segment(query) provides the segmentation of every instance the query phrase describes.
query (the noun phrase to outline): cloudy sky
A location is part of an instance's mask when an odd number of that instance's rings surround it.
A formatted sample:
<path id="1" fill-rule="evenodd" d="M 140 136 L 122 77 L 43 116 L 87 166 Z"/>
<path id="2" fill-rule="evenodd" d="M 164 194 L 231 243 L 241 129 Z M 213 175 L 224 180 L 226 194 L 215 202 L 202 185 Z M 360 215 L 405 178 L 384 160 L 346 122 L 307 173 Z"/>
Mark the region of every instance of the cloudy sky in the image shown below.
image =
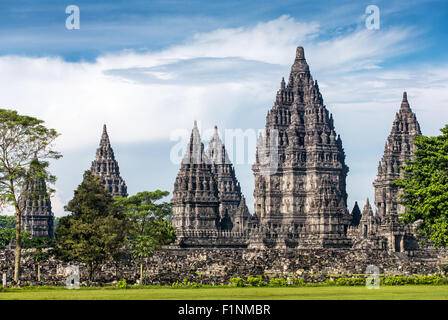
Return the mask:
<path id="1" fill-rule="evenodd" d="M 425 135 L 436 135 L 448 121 L 448 1 L 297 1 L 150 1 L 146 0 L 90 1 L 15 1 L 1 0 L 0 8 L 0 107 L 14 109 L 41 119 L 61 133 L 56 146 L 65 156 L 50 167 L 58 178 L 55 195 L 52 200 L 55 216 L 65 215 L 63 206 L 71 199 L 84 171 L 89 168 L 99 142 L 103 123 L 107 124 L 111 141 L 130 195 L 145 190 L 172 190 L 179 163 L 172 162 L 172 150 L 183 144 L 180 136 L 188 133 L 197 119 L 205 142 L 215 123 L 221 129 L 258 130 L 264 128 L 266 112 L 271 108 L 282 77 L 287 78 L 298 45 L 303 46 L 314 79 L 318 80 L 326 106 L 333 114 L 337 131 L 341 136 L 350 169 L 347 181 L 350 211 L 356 201 L 363 205 L 366 197 L 373 198 L 372 182 L 404 90 L 408 91 L 408 98 Z M 250 208 L 253 212 L 253 179 L 251 164 L 255 150 L 250 145 L 244 162 L 234 165 Z M 374 3 L 380 10 L 380 29 L 371 31 L 366 28 L 366 7 Z M 80 9 L 80 29 L 66 29 L 66 7 L 75 4 Z"/>

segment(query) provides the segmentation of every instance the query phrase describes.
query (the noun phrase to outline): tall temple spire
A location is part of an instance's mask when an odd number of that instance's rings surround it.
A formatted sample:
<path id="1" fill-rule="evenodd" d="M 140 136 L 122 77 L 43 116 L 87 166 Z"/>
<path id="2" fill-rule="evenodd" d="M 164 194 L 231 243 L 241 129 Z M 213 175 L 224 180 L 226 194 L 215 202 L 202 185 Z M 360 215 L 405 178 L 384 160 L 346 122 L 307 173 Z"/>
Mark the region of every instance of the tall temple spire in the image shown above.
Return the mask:
<path id="1" fill-rule="evenodd" d="M 369 197 L 368 199 L 367 197 L 366 202 L 363 208 L 362 215 L 363 217 L 372 216 L 373 216 L 373 211 L 369 201 Z"/>
<path id="2" fill-rule="evenodd" d="M 174 184 L 173 197 L 171 201 L 173 205 L 173 226 L 178 230 L 178 242 L 184 242 L 182 232 L 195 231 L 217 230 L 219 223 L 219 205 L 217 184 L 211 166 L 204 152 L 204 147 L 201 141 L 196 121 L 195 121 L 187 148 Z"/>
<path id="3" fill-rule="evenodd" d="M 415 114 L 411 111 L 406 92 L 404 91 L 399 111 L 396 115 L 392 125 L 391 131 L 387 139 L 384 154 L 378 166 L 378 174 L 373 184 L 375 188 L 375 201 L 376 211 L 379 216 L 388 219 L 397 220 L 398 214 L 405 209 L 397 203 L 397 199 L 398 189 L 390 183 L 394 180 L 401 177 L 403 173 L 402 165 L 405 165 L 407 160 L 411 160 L 415 157 L 413 153 L 415 149 L 414 141 L 415 137 L 421 134 L 420 127 Z"/>
<path id="4" fill-rule="evenodd" d="M 54 216 L 52 211 L 50 198 L 47 189 L 45 179 L 36 176 L 32 167 L 29 169 L 29 178 L 27 178 L 23 185 L 21 194 L 19 198 L 19 206 L 23 209 L 21 217 L 21 223 L 24 230 L 30 232 L 33 238 L 54 238 L 54 232 L 53 228 L 54 220 Z M 38 161 L 36 159 L 32 161 Z"/>
<path id="5" fill-rule="evenodd" d="M 255 213 L 260 222 L 272 230 L 279 228 L 288 228 L 300 233 L 302 238 L 314 239 L 297 245 L 304 246 L 312 245 L 341 246 L 351 245 L 346 235 L 346 231 L 351 223 L 351 217 L 346 207 L 347 194 L 345 181 L 348 169 L 345 163 L 345 155 L 340 137 L 336 134 L 332 118 L 324 105 L 318 84 L 311 76 L 303 48 L 298 46 L 286 88 L 281 83 L 273 106 L 266 116 L 265 140 L 260 139 L 257 147 L 256 162 L 252 167 L 255 178 L 254 198 L 255 202 Z M 269 162 L 269 171 L 263 169 L 262 159 L 271 159 L 273 155 L 277 161 Z M 285 242 L 277 245 L 286 246 Z M 273 164 L 276 170 L 272 170 Z"/>
<path id="6" fill-rule="evenodd" d="M 127 197 L 127 187 L 125 183 L 120 174 L 118 163 L 115 159 L 114 152 L 111 146 L 105 123 L 104 125 L 99 147 L 96 152 L 96 159 L 92 162 L 91 169 L 92 174 L 99 176 L 101 179 L 102 183 L 108 192 L 113 196 L 118 196 Z"/>
<path id="7" fill-rule="evenodd" d="M 244 198 L 242 196 L 240 184 L 237 179 L 234 168 L 229 158 L 224 145 L 220 139 L 217 126 L 215 126 L 213 136 L 208 145 L 207 151 L 207 155 L 212 165 L 212 171 L 215 177 L 217 184 L 220 203 L 219 209 L 220 217 L 220 224 L 219 226 L 221 230 L 232 230 L 234 226 L 238 231 L 246 227 L 249 219 L 248 210 L 246 209 L 242 209 L 246 204 Z"/>
<path id="8" fill-rule="evenodd" d="M 187 146 L 186 152 L 181 163 L 199 164 L 208 162 L 208 159 L 204 152 L 204 146 L 202 142 L 196 120 L 195 119 L 193 128 L 190 137 L 189 143 Z"/>

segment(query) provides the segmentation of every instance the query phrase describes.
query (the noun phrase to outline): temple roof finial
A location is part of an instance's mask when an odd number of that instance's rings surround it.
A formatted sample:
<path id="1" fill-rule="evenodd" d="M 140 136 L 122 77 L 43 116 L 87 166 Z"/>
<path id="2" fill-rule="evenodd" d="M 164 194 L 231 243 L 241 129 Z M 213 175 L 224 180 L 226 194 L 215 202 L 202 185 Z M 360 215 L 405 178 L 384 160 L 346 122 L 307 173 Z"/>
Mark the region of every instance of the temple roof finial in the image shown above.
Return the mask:
<path id="1" fill-rule="evenodd" d="M 298 46 L 296 50 L 296 58 L 299 59 L 305 59 L 304 50 L 305 49 L 301 46 Z"/>
<path id="2" fill-rule="evenodd" d="M 295 60 L 293 65 L 292 66 L 291 71 L 294 73 L 299 72 L 297 73 L 308 72 L 309 74 L 309 67 L 305 59 L 304 51 L 303 47 L 299 46 L 300 47 L 297 47 Z"/>
<path id="3" fill-rule="evenodd" d="M 410 106 L 407 98 L 407 93 L 405 90 L 403 93 L 403 96 L 400 109 L 403 110 L 403 109 L 410 110 Z"/>

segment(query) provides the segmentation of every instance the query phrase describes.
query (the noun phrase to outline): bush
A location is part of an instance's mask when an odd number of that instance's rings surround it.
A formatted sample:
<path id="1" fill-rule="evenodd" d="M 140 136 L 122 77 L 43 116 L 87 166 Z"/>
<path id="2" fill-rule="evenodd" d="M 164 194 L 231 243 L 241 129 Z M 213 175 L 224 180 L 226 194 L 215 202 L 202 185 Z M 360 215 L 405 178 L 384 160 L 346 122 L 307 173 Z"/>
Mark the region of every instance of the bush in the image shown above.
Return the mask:
<path id="1" fill-rule="evenodd" d="M 250 277 L 246 279 L 249 286 L 254 287 L 260 287 L 268 285 L 263 280 L 261 277 Z"/>
<path id="2" fill-rule="evenodd" d="M 297 286 L 304 286 L 305 284 L 305 279 L 303 278 L 296 278 L 292 279 L 292 285 Z"/>
<path id="3" fill-rule="evenodd" d="M 126 279 L 123 279 L 117 282 L 117 287 L 121 289 L 125 289 L 127 288 L 127 284 Z"/>
<path id="4" fill-rule="evenodd" d="M 289 285 L 287 280 L 283 278 L 272 278 L 269 283 L 270 286 L 277 287 L 285 287 Z"/>
<path id="5" fill-rule="evenodd" d="M 245 283 L 243 279 L 241 278 L 231 278 L 230 281 L 234 287 L 244 287 Z"/>
<path id="6" fill-rule="evenodd" d="M 202 284 L 200 283 L 195 282 L 191 282 L 184 278 L 182 282 L 177 281 L 171 285 L 173 286 L 171 287 L 184 288 L 198 288 L 202 287 Z"/>
<path id="7" fill-rule="evenodd" d="M 409 277 L 396 276 L 392 277 L 388 277 L 384 279 L 383 284 L 386 285 L 405 285 L 409 284 L 416 285 L 437 285 L 448 284 L 448 279 L 446 278 L 442 278 L 439 276 L 427 276 Z"/>
<path id="8" fill-rule="evenodd" d="M 338 278 L 335 282 L 336 285 L 341 286 L 359 286 L 366 285 L 366 279 L 364 278 Z"/>

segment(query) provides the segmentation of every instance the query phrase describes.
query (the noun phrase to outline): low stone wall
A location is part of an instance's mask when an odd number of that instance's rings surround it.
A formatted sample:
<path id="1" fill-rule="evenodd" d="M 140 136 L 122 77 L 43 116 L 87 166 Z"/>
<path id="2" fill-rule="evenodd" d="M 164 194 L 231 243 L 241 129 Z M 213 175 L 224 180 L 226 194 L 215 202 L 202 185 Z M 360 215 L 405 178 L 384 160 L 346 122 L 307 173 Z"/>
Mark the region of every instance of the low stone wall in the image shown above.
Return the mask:
<path id="1" fill-rule="evenodd" d="M 404 275 L 419 274 L 431 275 L 441 273 L 445 256 L 417 252 L 414 257 L 409 257 L 405 254 L 388 253 L 381 250 L 325 249 L 270 249 L 266 250 L 256 249 L 189 249 L 167 248 L 157 252 L 148 262 L 145 266 L 146 274 L 146 284 L 168 284 L 185 279 L 201 283 L 229 284 L 229 278 L 254 276 L 275 277 L 283 276 L 298 277 L 319 281 L 331 275 L 340 274 L 364 274 L 368 265 L 374 265 L 379 267 L 381 273 L 392 275 Z M 135 283 L 138 278 L 138 267 L 133 264 L 123 262 L 118 264 L 108 264 L 103 266 L 96 280 L 100 283 L 112 283 L 117 280 L 126 279 L 128 283 Z M 70 264 L 55 260 L 49 260 L 41 263 L 41 284 L 50 285 L 65 285 L 66 274 L 64 269 Z M 23 257 L 21 284 L 37 284 L 37 265 L 31 258 Z M 12 280 L 14 255 L 11 250 L 0 250 L 0 273 L 7 272 L 8 282 Z M 87 269 L 79 263 L 82 283 L 87 279 Z"/>

